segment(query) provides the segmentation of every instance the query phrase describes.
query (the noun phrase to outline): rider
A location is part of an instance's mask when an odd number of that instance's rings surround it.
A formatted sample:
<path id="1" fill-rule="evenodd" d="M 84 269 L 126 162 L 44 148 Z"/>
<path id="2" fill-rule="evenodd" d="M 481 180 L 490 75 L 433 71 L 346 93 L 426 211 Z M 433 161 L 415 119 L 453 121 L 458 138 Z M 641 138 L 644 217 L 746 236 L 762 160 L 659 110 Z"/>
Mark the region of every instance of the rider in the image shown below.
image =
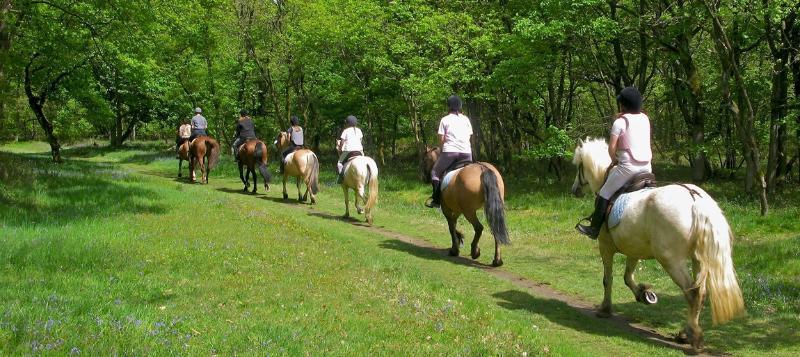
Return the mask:
<path id="1" fill-rule="evenodd" d="M 233 143 L 234 157 L 237 162 L 239 159 L 238 151 L 242 144 L 249 140 L 256 139 L 255 129 L 254 124 L 249 115 L 248 110 L 243 109 L 239 112 L 240 116 L 235 129 L 236 137 Z"/>
<path id="2" fill-rule="evenodd" d="M 598 193 L 595 203 L 595 209 L 591 217 L 591 226 L 577 224 L 576 228 L 579 232 L 596 240 L 604 221 L 610 198 L 636 174 L 652 172 L 651 161 L 652 157 L 650 131 L 650 121 L 647 115 L 641 112 L 642 98 L 638 90 L 634 87 L 625 87 L 616 98 L 621 111 L 611 128 L 609 144 L 609 154 L 612 158 L 612 167 L 604 184 Z"/>
<path id="3" fill-rule="evenodd" d="M 300 122 L 298 117 L 293 115 L 290 119 L 291 126 L 286 131 L 290 138 L 290 143 L 288 148 L 282 152 L 282 159 L 280 165 L 280 172 L 283 173 L 285 164 L 285 160 L 288 155 L 298 149 L 303 147 L 304 143 L 303 136 L 303 128 L 299 124 Z"/>
<path id="4" fill-rule="evenodd" d="M 188 141 L 191 134 L 191 126 L 188 119 L 183 119 L 179 128 L 177 132 L 176 143 L 176 155 L 179 160 L 180 158 L 179 154 L 180 146 L 186 141 Z"/>
<path id="5" fill-rule="evenodd" d="M 346 119 L 346 127 L 341 134 L 339 140 L 337 140 L 337 148 L 341 153 L 338 160 L 337 165 L 338 182 L 341 182 L 343 175 L 343 164 L 350 154 L 354 152 L 357 152 L 363 155 L 363 147 L 362 143 L 363 133 L 357 126 L 357 118 L 350 114 Z"/>
<path id="6" fill-rule="evenodd" d="M 207 122 L 205 118 L 201 115 L 202 111 L 198 106 L 195 110 L 195 116 L 191 120 L 191 135 L 189 139 L 190 141 L 200 136 L 207 136 Z"/>
<path id="7" fill-rule="evenodd" d="M 432 208 L 439 207 L 441 198 L 440 182 L 442 174 L 454 163 L 465 161 L 472 161 L 472 153 L 470 139 L 473 132 L 469 118 L 461 113 L 462 105 L 461 99 L 455 95 L 451 95 L 447 101 L 449 113 L 444 117 L 440 121 L 438 132 L 441 148 L 441 154 L 438 158 L 431 171 L 431 179 L 433 190 L 430 203 L 425 204 L 427 207 Z"/>

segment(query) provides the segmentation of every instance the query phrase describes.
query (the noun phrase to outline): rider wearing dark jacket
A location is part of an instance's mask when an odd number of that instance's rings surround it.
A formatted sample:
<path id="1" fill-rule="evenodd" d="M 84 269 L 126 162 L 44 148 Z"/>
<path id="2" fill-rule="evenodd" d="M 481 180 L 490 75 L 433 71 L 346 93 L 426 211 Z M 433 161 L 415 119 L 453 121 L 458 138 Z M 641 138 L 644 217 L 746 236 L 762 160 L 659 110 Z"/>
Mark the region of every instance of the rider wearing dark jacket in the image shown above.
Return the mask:
<path id="1" fill-rule="evenodd" d="M 238 151 L 242 144 L 249 140 L 256 139 L 255 128 L 254 124 L 252 120 L 249 116 L 247 110 L 242 109 L 240 112 L 240 116 L 235 129 L 236 134 L 236 138 L 233 144 L 234 153 L 234 157 L 238 160 Z"/>

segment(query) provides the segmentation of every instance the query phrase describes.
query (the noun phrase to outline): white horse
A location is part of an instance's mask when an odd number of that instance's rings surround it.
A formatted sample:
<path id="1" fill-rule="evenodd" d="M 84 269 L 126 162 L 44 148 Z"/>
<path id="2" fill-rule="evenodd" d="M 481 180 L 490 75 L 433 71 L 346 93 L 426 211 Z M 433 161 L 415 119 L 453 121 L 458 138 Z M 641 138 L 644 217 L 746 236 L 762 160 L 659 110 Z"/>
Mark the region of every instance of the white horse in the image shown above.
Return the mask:
<path id="1" fill-rule="evenodd" d="M 349 203 L 349 190 L 352 189 L 355 193 L 355 200 L 354 204 L 359 214 L 364 213 L 368 224 L 372 225 L 373 221 L 372 210 L 377 202 L 378 192 L 378 169 L 376 163 L 372 158 L 365 156 L 357 156 L 348 163 L 345 164 L 344 171 L 344 175 L 341 184 L 343 190 L 346 210 L 343 218 L 350 218 Z M 363 210 L 359 205 L 359 197 L 365 204 Z M 369 192 L 364 192 L 367 187 Z"/>
<path id="2" fill-rule="evenodd" d="M 707 290 L 709 294 L 714 324 L 726 322 L 744 313 L 744 304 L 731 257 L 731 245 L 732 233 L 727 221 L 717 204 L 705 191 L 694 185 L 673 184 L 637 194 L 629 200 L 618 225 L 610 229 L 604 225 L 598 238 L 600 252 L 604 267 L 604 298 L 597 315 L 601 317 L 611 316 L 611 302 L 613 263 L 613 255 L 618 252 L 627 256 L 624 280 L 638 301 L 647 304 L 657 303 L 657 298 L 649 285 L 637 284 L 632 276 L 639 259 L 656 259 L 682 291 L 689 305 L 687 324 L 675 337 L 679 342 L 690 343 L 696 351 L 702 347 L 702 330 L 699 325 L 699 317 Z M 587 140 L 579 143 L 575 150 L 573 162 L 578 168 L 572 191 L 578 198 L 583 195 L 582 188 L 587 185 L 593 193 L 598 192 L 604 183 L 606 170 L 611 163 L 606 142 L 602 139 Z M 691 259 L 694 277 L 690 274 L 687 263 Z"/>

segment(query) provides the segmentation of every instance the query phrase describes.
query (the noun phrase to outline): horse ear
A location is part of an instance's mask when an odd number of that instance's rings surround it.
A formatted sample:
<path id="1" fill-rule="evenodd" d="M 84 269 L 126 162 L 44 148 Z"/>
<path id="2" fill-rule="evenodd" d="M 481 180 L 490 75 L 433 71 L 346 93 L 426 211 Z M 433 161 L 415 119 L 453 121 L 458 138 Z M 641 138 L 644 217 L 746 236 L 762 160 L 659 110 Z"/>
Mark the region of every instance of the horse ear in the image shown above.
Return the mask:
<path id="1" fill-rule="evenodd" d="M 580 139 L 579 137 L 577 144 L 578 147 L 582 147 L 584 143 L 583 139 Z"/>

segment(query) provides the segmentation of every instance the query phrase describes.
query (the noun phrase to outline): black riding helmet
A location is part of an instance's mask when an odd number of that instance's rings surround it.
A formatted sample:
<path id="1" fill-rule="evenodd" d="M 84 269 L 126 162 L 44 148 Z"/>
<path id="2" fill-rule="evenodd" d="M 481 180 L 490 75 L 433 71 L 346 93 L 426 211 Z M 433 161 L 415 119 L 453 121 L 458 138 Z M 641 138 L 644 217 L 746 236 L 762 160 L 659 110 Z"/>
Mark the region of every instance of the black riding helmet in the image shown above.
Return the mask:
<path id="1" fill-rule="evenodd" d="M 453 95 L 448 98 L 447 102 L 449 111 L 452 112 L 461 112 L 462 108 L 462 103 L 461 99 L 457 96 Z"/>
<path id="2" fill-rule="evenodd" d="M 250 114 L 249 113 L 246 109 L 241 109 L 239 112 L 240 116 L 242 117 L 246 117 Z"/>
<path id="3" fill-rule="evenodd" d="M 347 115 L 345 122 L 348 127 L 353 127 L 357 126 L 357 118 L 353 115 L 349 115 L 348 117 Z"/>
<path id="4" fill-rule="evenodd" d="M 298 126 L 300 122 L 298 117 L 294 115 L 292 117 L 291 115 L 290 121 L 291 125 L 296 126 Z"/>
<path id="5" fill-rule="evenodd" d="M 630 86 L 622 89 L 617 97 L 617 102 L 625 107 L 629 111 L 636 113 L 641 111 L 642 101 L 642 97 L 639 91 L 634 87 Z"/>

